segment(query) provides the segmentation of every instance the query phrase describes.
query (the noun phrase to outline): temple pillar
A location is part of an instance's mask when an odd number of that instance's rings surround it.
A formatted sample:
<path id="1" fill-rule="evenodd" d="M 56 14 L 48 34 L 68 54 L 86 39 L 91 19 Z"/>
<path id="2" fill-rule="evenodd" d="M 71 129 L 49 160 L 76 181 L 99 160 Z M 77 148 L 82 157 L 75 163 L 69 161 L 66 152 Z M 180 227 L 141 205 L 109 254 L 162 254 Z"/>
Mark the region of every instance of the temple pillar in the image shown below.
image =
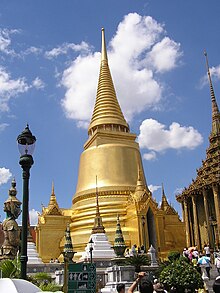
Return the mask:
<path id="1" fill-rule="evenodd" d="M 199 250 L 201 249 L 201 245 L 200 240 L 199 233 L 198 216 L 196 202 L 196 195 L 192 196 L 192 201 L 193 211 L 194 227 L 194 236 L 195 244 L 198 248 Z"/>
<path id="2" fill-rule="evenodd" d="M 190 247 L 191 246 L 190 235 L 189 217 L 188 217 L 189 215 L 187 199 L 185 197 L 184 202 L 184 218 L 185 222 L 186 234 L 186 241 L 187 247 Z"/>
<path id="3" fill-rule="evenodd" d="M 217 231 L 216 235 L 217 237 L 216 242 L 218 246 L 220 242 L 220 207 L 218 191 L 218 185 L 213 185 L 212 187 L 214 198 L 215 209 L 217 225 Z"/>
<path id="4" fill-rule="evenodd" d="M 182 200 L 181 204 L 182 210 L 182 219 L 184 223 L 185 221 L 185 216 L 184 207 L 184 203 Z"/>
<path id="5" fill-rule="evenodd" d="M 212 239 L 210 226 L 209 219 L 209 214 L 208 199 L 208 191 L 207 189 L 203 189 L 203 194 L 204 206 L 205 214 L 207 229 L 208 234 L 208 238 L 209 246 L 212 242 Z"/>

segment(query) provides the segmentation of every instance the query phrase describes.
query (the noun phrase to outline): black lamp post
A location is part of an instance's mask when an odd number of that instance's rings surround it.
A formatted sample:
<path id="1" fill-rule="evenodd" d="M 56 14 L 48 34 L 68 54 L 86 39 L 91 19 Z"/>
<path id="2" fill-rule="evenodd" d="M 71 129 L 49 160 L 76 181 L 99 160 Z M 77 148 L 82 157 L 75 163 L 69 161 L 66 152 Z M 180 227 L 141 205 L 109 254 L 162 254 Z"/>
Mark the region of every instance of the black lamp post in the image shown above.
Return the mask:
<path id="1" fill-rule="evenodd" d="M 27 268 L 27 263 L 28 259 L 27 254 L 27 243 L 28 223 L 28 219 L 29 197 L 29 185 L 30 169 L 34 162 L 32 156 L 34 150 L 36 138 L 32 134 L 30 130 L 28 124 L 24 130 L 17 138 L 18 146 L 20 154 L 20 158 L 19 163 L 21 165 L 23 172 L 22 171 L 23 183 L 23 190 L 22 213 L 22 221 L 21 254 L 20 258 L 21 264 L 21 278 L 26 280 L 27 276 L 26 274 Z"/>
<path id="2" fill-rule="evenodd" d="M 145 228 L 145 216 L 142 216 L 141 218 L 142 222 L 143 236 L 143 241 L 144 249 L 144 253 L 146 253 L 146 235 L 145 231 L 146 233 Z"/>
<path id="3" fill-rule="evenodd" d="M 89 246 L 90 258 L 90 263 L 92 263 L 92 257 L 93 247 L 93 243 L 94 243 L 92 239 L 92 237 L 89 242 Z"/>

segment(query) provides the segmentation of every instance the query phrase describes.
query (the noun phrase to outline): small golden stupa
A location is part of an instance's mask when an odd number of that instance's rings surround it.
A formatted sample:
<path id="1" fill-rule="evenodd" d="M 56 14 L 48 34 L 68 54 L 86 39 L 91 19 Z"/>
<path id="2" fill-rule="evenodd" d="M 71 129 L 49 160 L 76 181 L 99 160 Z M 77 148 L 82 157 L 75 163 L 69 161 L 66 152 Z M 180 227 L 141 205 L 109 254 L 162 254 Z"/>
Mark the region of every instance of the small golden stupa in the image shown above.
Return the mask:
<path id="1" fill-rule="evenodd" d="M 185 237 L 184 226 L 175 210 L 167 202 L 166 207 L 160 208 L 154 199 L 148 188 L 145 177 L 138 143 L 136 141 L 136 135 L 130 132 L 129 126 L 124 117 L 118 101 L 116 95 L 108 63 L 104 30 L 102 28 L 102 41 L 101 62 L 98 86 L 95 104 L 91 121 L 88 130 L 89 137 L 84 146 L 84 150 L 81 154 L 76 191 L 72 200 L 72 207 L 68 209 L 60 209 L 57 203 L 53 198 L 54 206 L 53 210 L 51 199 L 48 207 L 43 209 L 37 228 L 37 249 L 43 261 L 48 261 L 52 258 L 58 257 L 63 248 L 63 239 L 66 223 L 69 218 L 72 241 L 79 257 L 84 250 L 92 230 L 96 213 L 96 204 L 97 186 L 98 192 L 100 212 L 108 239 L 114 244 L 116 217 L 120 214 L 120 221 L 126 245 L 129 247 L 134 244 L 138 246 L 144 245 L 148 249 L 152 243 L 161 256 L 165 255 L 169 250 L 181 250 L 185 245 Z M 96 185 L 96 175 L 98 180 Z"/>

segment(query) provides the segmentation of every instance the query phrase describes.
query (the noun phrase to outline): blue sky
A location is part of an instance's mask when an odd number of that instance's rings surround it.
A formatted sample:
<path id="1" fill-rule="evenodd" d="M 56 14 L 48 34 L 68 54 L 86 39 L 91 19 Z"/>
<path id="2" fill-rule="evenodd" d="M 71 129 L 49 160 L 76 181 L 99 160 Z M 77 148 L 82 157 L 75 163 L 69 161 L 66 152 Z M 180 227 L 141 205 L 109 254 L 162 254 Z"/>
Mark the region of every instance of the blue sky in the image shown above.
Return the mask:
<path id="1" fill-rule="evenodd" d="M 204 159 L 211 127 L 211 103 L 208 85 L 206 81 L 206 70 L 203 49 L 207 49 L 216 97 L 219 104 L 220 64 L 219 19 L 220 5 L 219 1 L 178 1 L 174 0 L 130 1 L 76 1 L 62 0 L 13 1 L 1 1 L 0 6 L 0 144 L 1 151 L 0 162 L 0 204 L 2 208 L 10 185 L 11 176 L 15 176 L 17 182 L 18 198 L 22 199 L 22 182 L 16 138 L 28 122 L 33 133 L 37 138 L 34 159 L 35 163 L 31 170 L 30 187 L 30 209 L 41 210 L 41 203 L 48 205 L 53 180 L 58 203 L 62 207 L 69 208 L 76 187 L 79 158 L 87 137 L 86 127 L 94 104 L 100 62 L 101 28 L 105 28 L 109 62 L 119 102 L 133 132 L 137 133 L 141 148 L 147 182 L 154 190 L 153 195 L 159 203 L 161 196 L 160 183 L 164 182 L 165 192 L 170 201 L 179 212 L 180 208 L 175 199 L 176 191 L 188 185 L 195 176 L 196 170 Z M 3 207 L 0 211 L 1 220 L 4 220 Z"/>

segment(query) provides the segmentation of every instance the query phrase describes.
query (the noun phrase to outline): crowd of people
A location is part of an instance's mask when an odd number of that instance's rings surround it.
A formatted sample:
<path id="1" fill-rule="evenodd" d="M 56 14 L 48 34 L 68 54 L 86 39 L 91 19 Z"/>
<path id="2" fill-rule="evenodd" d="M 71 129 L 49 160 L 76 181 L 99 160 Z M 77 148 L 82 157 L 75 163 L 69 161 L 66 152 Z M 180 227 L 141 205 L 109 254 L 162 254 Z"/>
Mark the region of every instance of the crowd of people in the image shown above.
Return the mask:
<path id="1" fill-rule="evenodd" d="M 201 274 L 201 268 L 205 268 L 206 274 L 209 280 L 210 278 L 211 263 L 215 265 L 219 275 L 220 275 L 220 251 L 215 251 L 211 256 L 210 248 L 208 244 L 205 244 L 203 248 L 203 252 L 199 252 L 197 248 L 197 247 L 184 248 L 183 252 L 183 256 L 187 258 L 191 263 L 192 261 L 193 266 L 197 268 L 197 269 Z"/>
<path id="2" fill-rule="evenodd" d="M 216 251 L 212 255 L 208 244 L 205 244 L 202 253 L 198 251 L 197 247 L 184 248 L 182 255 L 188 259 L 188 260 L 201 274 L 205 272 L 206 278 L 210 279 L 210 274 L 211 266 L 214 265 L 217 270 L 219 275 L 214 282 L 213 287 L 213 291 L 216 293 L 220 293 L 220 251 Z M 163 285 L 156 279 L 152 282 L 148 280 L 145 273 L 141 272 L 133 283 L 128 290 L 128 293 L 132 293 L 137 290 L 137 285 L 139 288 L 139 293 L 155 293 L 159 292 L 163 293 L 167 293 Z M 126 254 L 127 257 L 133 256 L 139 254 L 145 253 L 144 246 L 138 249 L 135 243 L 131 249 L 127 249 Z M 125 285 L 120 283 L 117 287 L 117 293 L 125 293 Z M 172 287 L 168 293 L 174 293 L 178 292 L 176 288 Z M 206 290 L 200 292 L 207 292 Z"/>
<path id="3" fill-rule="evenodd" d="M 140 272 L 135 280 L 129 288 L 127 292 L 128 293 L 133 293 L 137 288 L 138 285 L 139 287 L 139 292 L 142 293 L 159 293 L 157 292 L 163 293 L 167 293 L 167 292 L 162 284 L 156 280 L 155 280 L 153 284 L 151 281 L 146 278 L 146 273 L 144 272 Z M 218 276 L 214 282 L 213 287 L 213 291 L 216 293 L 220 293 L 220 276 Z M 118 284 L 117 287 L 117 292 L 120 293 L 125 293 L 125 284 Z M 177 289 L 173 287 L 172 287 L 169 292 L 170 293 L 178 293 Z"/>
<path id="4" fill-rule="evenodd" d="M 135 255 L 139 254 L 142 254 L 146 252 L 145 249 L 144 245 L 141 245 L 141 247 L 137 247 L 137 246 L 136 244 L 132 245 L 131 250 L 130 248 L 130 251 L 128 247 L 125 252 L 125 257 L 137 256 Z"/>

